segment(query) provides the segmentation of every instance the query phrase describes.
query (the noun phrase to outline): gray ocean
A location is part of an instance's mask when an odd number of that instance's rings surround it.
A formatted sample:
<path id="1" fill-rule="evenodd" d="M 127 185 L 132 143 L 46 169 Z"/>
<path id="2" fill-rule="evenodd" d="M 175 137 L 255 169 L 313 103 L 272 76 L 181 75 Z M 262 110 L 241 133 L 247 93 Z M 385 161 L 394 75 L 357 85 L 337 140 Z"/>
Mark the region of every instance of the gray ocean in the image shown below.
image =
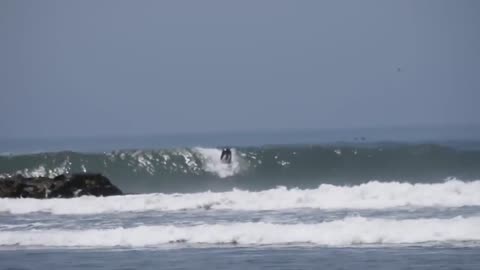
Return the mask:
<path id="1" fill-rule="evenodd" d="M 397 138 L 390 134 L 367 133 L 349 134 L 269 134 L 210 137 L 155 137 L 131 139 L 45 140 L 20 139 L 0 140 L 0 179 L 17 174 L 28 176 L 53 176 L 64 173 L 97 172 L 105 174 L 128 195 L 107 197 L 82 197 L 70 199 L 0 199 L 0 269 L 480 269 L 480 144 L 474 140 L 429 140 L 434 132 L 418 136 Z M 228 142 L 233 151 L 232 164 L 225 164 L 219 161 L 221 150 Z"/>

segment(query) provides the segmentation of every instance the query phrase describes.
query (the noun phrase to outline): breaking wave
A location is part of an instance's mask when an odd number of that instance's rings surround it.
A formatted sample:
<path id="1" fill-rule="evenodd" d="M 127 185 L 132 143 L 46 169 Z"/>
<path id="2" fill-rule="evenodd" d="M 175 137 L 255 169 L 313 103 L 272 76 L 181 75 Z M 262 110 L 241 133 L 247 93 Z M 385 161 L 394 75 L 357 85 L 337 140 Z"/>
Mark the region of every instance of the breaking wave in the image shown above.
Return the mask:
<path id="1" fill-rule="evenodd" d="M 126 150 L 101 153 L 84 153 L 72 152 L 42 153 L 23 155 L 8 155 L 0 156 L 0 178 L 20 174 L 27 176 L 54 176 L 66 173 L 85 172 L 102 173 L 108 177 L 123 190 L 130 193 L 178 192 L 225 191 L 237 188 L 248 190 L 262 190 L 274 188 L 278 186 L 305 188 L 315 188 L 320 184 L 326 183 L 338 185 L 356 185 L 376 179 L 385 181 L 434 182 L 451 177 L 455 177 L 465 180 L 480 179 L 480 150 L 461 150 L 432 144 L 412 145 L 387 144 L 368 147 L 344 146 L 287 146 L 238 148 L 233 150 L 232 164 L 223 164 L 219 159 L 221 150 L 214 148 L 191 148 L 148 150 Z"/>
<path id="2" fill-rule="evenodd" d="M 229 244 L 252 245 L 298 245 L 305 244 L 329 246 L 347 246 L 405 244 L 439 244 L 461 242 L 468 242 L 478 246 L 480 239 L 480 217 L 444 219 L 412 219 L 402 220 L 380 219 L 372 219 L 360 217 L 349 217 L 344 219 L 314 224 L 241 223 L 219 224 L 203 224 L 191 226 L 142 226 L 126 228 L 121 227 L 113 229 L 64 230 L 0 231 L 0 246 L 36 246 L 59 247 L 145 247 L 179 243 L 194 244 Z"/>
<path id="3" fill-rule="evenodd" d="M 426 184 L 417 184 L 394 182 L 380 182 L 374 181 L 359 185 L 351 186 L 339 186 L 324 184 L 315 189 L 304 189 L 280 187 L 268 190 L 256 192 L 236 189 L 228 192 L 207 192 L 184 194 L 150 194 L 104 197 L 83 197 L 68 199 L 51 199 L 47 200 L 31 199 L 0 199 L 0 211 L 15 214 L 21 214 L 37 212 L 45 212 L 53 214 L 94 214 L 118 212 L 171 211 L 194 209 L 218 209 L 241 210 L 277 210 L 297 208 L 336 209 L 382 209 L 398 207 L 447 207 L 480 206 L 480 181 L 466 182 L 458 180 L 450 180 L 444 183 Z"/>

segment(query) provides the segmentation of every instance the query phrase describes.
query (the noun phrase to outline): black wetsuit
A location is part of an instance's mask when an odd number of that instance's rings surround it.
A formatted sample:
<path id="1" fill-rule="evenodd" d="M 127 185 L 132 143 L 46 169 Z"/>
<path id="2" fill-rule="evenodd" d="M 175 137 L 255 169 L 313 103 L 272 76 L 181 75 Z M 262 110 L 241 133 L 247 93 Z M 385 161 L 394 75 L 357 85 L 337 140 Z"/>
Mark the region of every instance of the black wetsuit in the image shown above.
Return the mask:
<path id="1" fill-rule="evenodd" d="M 220 159 L 225 162 L 228 163 L 232 162 L 231 161 L 231 156 L 232 154 L 230 148 L 226 148 L 222 151 Z"/>

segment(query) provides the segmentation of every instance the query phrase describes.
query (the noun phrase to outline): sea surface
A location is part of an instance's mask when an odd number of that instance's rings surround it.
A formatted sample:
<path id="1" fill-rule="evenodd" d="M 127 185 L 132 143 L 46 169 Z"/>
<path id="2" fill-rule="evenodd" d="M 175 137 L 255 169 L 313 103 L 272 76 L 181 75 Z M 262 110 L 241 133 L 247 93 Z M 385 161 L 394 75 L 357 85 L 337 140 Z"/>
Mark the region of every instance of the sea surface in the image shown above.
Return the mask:
<path id="1" fill-rule="evenodd" d="M 181 140 L 171 144 L 151 138 L 142 145 L 140 139 L 123 148 L 119 140 L 108 149 L 102 141 L 84 143 L 59 141 L 17 140 L 0 142 L 0 179 L 19 174 L 27 176 L 54 176 L 65 173 L 96 172 L 106 175 L 128 195 L 121 196 L 39 200 L 35 199 L 0 199 L 0 269 L 480 269 L 480 143 L 470 140 L 372 140 L 372 133 L 366 138 L 361 134 L 348 140 L 315 140 L 313 136 L 271 136 L 271 141 L 283 139 L 286 143 L 264 144 L 265 135 L 246 141 L 232 141 L 233 159 L 231 165 L 219 162 L 222 144 L 196 143 Z"/>

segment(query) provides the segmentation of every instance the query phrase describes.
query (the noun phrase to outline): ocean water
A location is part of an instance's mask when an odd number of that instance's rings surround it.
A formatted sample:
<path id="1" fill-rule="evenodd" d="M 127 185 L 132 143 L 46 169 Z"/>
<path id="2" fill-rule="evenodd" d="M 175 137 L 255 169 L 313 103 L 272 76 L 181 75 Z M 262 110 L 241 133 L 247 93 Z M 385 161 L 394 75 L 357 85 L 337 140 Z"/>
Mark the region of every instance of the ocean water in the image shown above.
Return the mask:
<path id="1" fill-rule="evenodd" d="M 53 151 L 22 151 L 6 149 L 0 157 L 0 179 L 16 174 L 34 176 L 81 172 L 101 172 L 128 194 L 123 196 L 39 200 L 35 199 L 0 199 L 0 269 L 480 269 L 480 150 L 471 142 L 404 142 L 390 143 L 354 141 L 345 143 L 304 143 L 284 145 L 253 146 L 241 145 L 233 147 L 233 161 L 230 165 L 219 162 L 220 149 L 208 145 L 200 146 L 143 147 L 127 149 L 113 148 L 108 150 L 74 149 L 57 149 Z"/>

